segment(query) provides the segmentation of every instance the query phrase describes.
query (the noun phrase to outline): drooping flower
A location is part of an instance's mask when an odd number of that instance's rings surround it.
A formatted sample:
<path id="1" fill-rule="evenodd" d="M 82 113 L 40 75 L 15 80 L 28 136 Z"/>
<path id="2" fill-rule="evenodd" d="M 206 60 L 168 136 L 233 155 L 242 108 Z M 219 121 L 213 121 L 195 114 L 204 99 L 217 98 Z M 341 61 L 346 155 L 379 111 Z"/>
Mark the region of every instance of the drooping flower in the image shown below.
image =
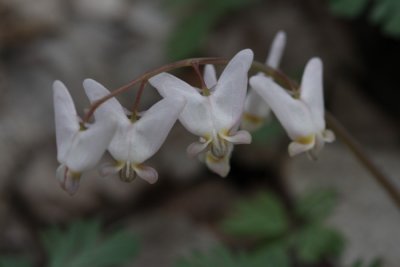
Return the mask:
<path id="1" fill-rule="evenodd" d="M 322 61 L 318 58 L 313 58 L 306 65 L 302 78 L 299 96 L 293 97 L 277 84 L 268 78 L 260 76 L 255 76 L 250 79 L 250 84 L 267 103 L 271 108 L 293 142 L 289 146 L 289 154 L 293 156 L 308 150 L 310 157 L 315 158 L 322 148 L 325 142 L 333 142 L 335 138 L 334 133 L 326 128 L 324 116 L 323 81 Z"/>
<path id="2" fill-rule="evenodd" d="M 78 116 L 72 99 L 67 89 L 63 83 L 59 81 L 55 81 L 53 85 L 55 118 L 57 151 L 57 158 L 61 165 L 57 168 L 56 176 L 60 182 L 62 188 L 72 195 L 78 190 L 81 174 L 83 172 L 94 168 L 101 158 L 112 138 L 115 132 L 115 124 L 106 120 L 96 120 L 95 124 L 86 125 L 82 125 Z"/>
<path id="3" fill-rule="evenodd" d="M 249 91 L 245 102 L 244 111 L 241 123 L 241 129 L 247 130 L 251 132 L 257 130 L 264 124 L 268 117 L 271 112 L 269 107 L 256 91 L 249 87 Z M 269 54 L 266 60 L 266 65 L 267 65 L 275 69 L 277 69 L 279 66 L 283 52 L 286 42 L 286 36 L 285 32 L 281 31 L 276 34 L 276 35 L 272 43 Z M 267 77 L 262 73 L 257 75 L 261 75 Z"/>
<path id="4" fill-rule="evenodd" d="M 199 90 L 174 76 L 167 73 L 162 73 L 151 78 L 149 81 L 158 91 L 164 97 L 175 95 L 183 96 L 187 100 L 187 104 L 180 115 L 179 120 L 188 131 L 200 137 L 200 140 L 191 144 L 187 150 L 189 155 L 193 156 L 201 154 L 204 158 L 207 166 L 213 171 L 223 177 L 227 175 L 230 169 L 229 161 L 234 144 L 249 144 L 251 141 L 251 135 L 246 131 L 237 131 L 243 110 L 244 101 L 246 95 L 248 79 L 247 74 L 253 59 L 253 52 L 249 49 L 245 49 L 236 54 L 228 64 L 218 80 L 218 82 L 213 68 L 206 67 L 205 82 L 207 87 L 206 90 Z"/>
<path id="5" fill-rule="evenodd" d="M 158 173 L 154 168 L 142 164 L 157 152 L 165 140 L 170 130 L 176 121 L 186 102 L 182 97 L 169 97 L 163 99 L 155 104 L 143 114 L 140 118 L 133 120 L 129 118 L 120 103 L 114 98 L 108 100 L 104 103 L 95 111 L 94 115 L 96 119 L 105 119 L 117 122 L 117 130 L 108 148 L 108 150 L 116 162 L 103 165 L 101 171 L 104 176 L 118 173 L 122 181 L 131 182 L 138 176 L 150 183 L 155 183 L 158 178 Z M 84 81 L 84 89 L 91 102 L 93 102 L 111 93 L 105 87 L 93 80 L 88 79 Z"/>

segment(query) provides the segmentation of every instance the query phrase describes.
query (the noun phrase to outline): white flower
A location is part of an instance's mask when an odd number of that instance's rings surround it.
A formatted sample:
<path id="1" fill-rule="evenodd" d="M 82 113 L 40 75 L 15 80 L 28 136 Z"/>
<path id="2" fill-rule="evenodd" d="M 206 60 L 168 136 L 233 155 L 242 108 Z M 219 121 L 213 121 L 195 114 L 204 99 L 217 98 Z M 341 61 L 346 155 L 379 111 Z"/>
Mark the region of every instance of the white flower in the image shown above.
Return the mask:
<path id="1" fill-rule="evenodd" d="M 80 177 L 82 172 L 94 168 L 105 151 L 115 132 L 115 124 L 105 120 L 96 120 L 95 124 L 87 125 L 82 125 L 78 116 L 72 99 L 67 89 L 63 83 L 59 81 L 55 81 L 53 85 L 55 118 L 57 149 L 57 159 L 62 164 L 58 167 L 56 176 L 60 182 L 63 189 L 72 195 L 76 192 L 79 186 Z"/>
<path id="2" fill-rule="evenodd" d="M 241 128 L 252 132 L 260 128 L 265 122 L 271 112 L 269 106 L 265 103 L 257 92 L 251 88 L 249 88 L 249 92 L 246 98 L 242 120 L 241 124 Z M 266 65 L 267 65 L 275 69 L 278 69 L 281 59 L 286 43 L 286 35 L 284 31 L 279 31 L 276 35 L 272 43 L 269 54 L 266 60 Z M 263 73 L 258 74 L 266 77 Z"/>
<path id="3" fill-rule="evenodd" d="M 183 96 L 188 102 L 179 117 L 180 121 L 187 130 L 200 137 L 199 142 L 192 143 L 188 148 L 188 153 L 193 156 L 204 153 L 206 163 L 209 168 L 221 176 L 225 177 L 228 173 L 230 169 L 229 161 L 231 153 L 233 149 L 233 144 L 249 144 L 251 141 L 251 135 L 246 131 L 237 131 L 242 113 L 248 82 L 247 74 L 253 59 L 253 53 L 249 48 L 241 51 L 229 62 L 218 81 L 217 80 L 213 69 L 206 68 L 205 82 L 208 89 L 204 95 L 197 89 L 174 76 L 167 73 L 162 73 L 151 78 L 149 81 L 158 91 L 164 97 L 176 95 Z"/>
<path id="4" fill-rule="evenodd" d="M 307 64 L 303 74 L 299 96 L 295 98 L 290 95 L 281 87 L 268 78 L 260 76 L 255 76 L 250 79 L 250 84 L 272 109 L 293 142 L 289 146 L 289 154 L 293 156 L 306 151 L 310 151 L 309 155 L 314 159 L 322 148 L 325 142 L 333 142 L 335 138 L 333 131 L 325 129 L 322 71 L 322 61 L 318 58 L 313 58 Z"/>
<path id="5" fill-rule="evenodd" d="M 102 118 L 116 122 L 118 126 L 115 135 L 107 149 L 116 161 L 115 165 L 111 163 L 104 165 L 101 171 L 103 175 L 110 175 L 118 172 L 122 181 L 130 182 L 138 176 L 150 183 L 155 183 L 158 178 L 158 172 L 153 168 L 142 164 L 157 152 L 165 140 L 170 130 L 176 121 L 186 102 L 182 97 L 169 97 L 162 100 L 155 104 L 148 110 L 137 120 L 132 121 L 126 114 L 123 108 L 115 98 L 110 99 L 101 105 L 94 113 L 96 119 Z M 84 81 L 85 91 L 91 102 L 93 102 L 111 93 L 105 87 L 93 80 L 88 79 Z"/>

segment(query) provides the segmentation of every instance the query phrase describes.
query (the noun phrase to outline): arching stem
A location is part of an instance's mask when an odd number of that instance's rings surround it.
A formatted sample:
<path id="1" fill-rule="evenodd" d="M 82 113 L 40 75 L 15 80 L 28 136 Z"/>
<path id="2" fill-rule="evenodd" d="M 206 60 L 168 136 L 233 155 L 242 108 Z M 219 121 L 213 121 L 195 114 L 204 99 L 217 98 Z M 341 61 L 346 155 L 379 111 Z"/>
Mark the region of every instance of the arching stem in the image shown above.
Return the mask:
<path id="1" fill-rule="evenodd" d="M 400 196 L 399 192 L 395 188 L 395 187 L 387 176 L 382 172 L 380 170 L 367 155 L 363 148 L 358 142 L 344 127 L 331 113 L 327 112 L 326 111 L 325 115 L 327 123 L 329 126 L 335 133 L 338 137 L 348 148 L 364 167 L 372 174 L 375 179 L 384 189 L 388 194 L 399 209 L 400 209 Z"/>
<path id="2" fill-rule="evenodd" d="M 191 67 L 194 61 L 201 65 L 206 64 L 217 64 L 215 65 L 223 64 L 221 65 L 227 64 L 228 60 L 221 58 L 193 58 L 179 61 L 169 64 L 163 66 L 147 72 L 123 86 L 113 91 L 108 95 L 98 100 L 92 104 L 89 110 L 85 115 L 83 119 L 83 123 L 87 123 L 93 115 L 94 111 L 102 104 L 113 97 L 125 92 L 138 83 L 148 79 L 160 73 L 170 71 L 178 68 L 187 67 Z"/>

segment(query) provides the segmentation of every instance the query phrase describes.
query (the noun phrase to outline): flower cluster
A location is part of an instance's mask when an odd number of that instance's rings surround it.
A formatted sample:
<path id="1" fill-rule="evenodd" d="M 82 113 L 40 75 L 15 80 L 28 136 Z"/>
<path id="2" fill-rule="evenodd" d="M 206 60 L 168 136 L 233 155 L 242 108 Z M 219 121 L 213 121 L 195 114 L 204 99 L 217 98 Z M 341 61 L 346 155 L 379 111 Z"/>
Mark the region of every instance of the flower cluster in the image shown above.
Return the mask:
<path id="1" fill-rule="evenodd" d="M 229 62 L 218 79 L 213 65 L 206 65 L 204 69 L 203 88 L 197 88 L 168 73 L 160 73 L 147 80 L 156 89 L 163 98 L 146 111 L 130 115 L 115 98 L 110 98 L 94 111 L 94 122 L 90 124 L 82 121 L 78 116 L 72 99 L 66 87 L 59 80 L 53 83 L 57 146 L 58 150 L 57 158 L 61 165 L 57 170 L 57 176 L 63 188 L 72 195 L 78 190 L 81 173 L 94 168 L 107 150 L 116 161 L 103 164 L 100 168 L 100 174 L 106 176 L 118 173 L 122 181 L 130 182 L 138 176 L 150 183 L 155 183 L 158 178 L 157 170 L 143 163 L 158 151 L 177 120 L 191 133 L 199 137 L 198 141 L 189 145 L 187 151 L 190 156 L 197 156 L 204 161 L 209 169 L 223 177 L 228 175 L 230 168 L 230 158 L 235 144 L 251 144 L 251 134 L 247 131 L 253 131 L 261 126 L 271 109 L 286 130 L 293 142 L 289 145 L 289 154 L 294 155 L 307 151 L 314 158 L 325 143 L 335 140 L 333 133 L 325 128 L 322 80 L 322 63 L 318 58 L 311 59 L 305 68 L 299 94 L 295 96 L 274 82 L 273 78 L 260 73 L 248 79 L 248 73 L 253 63 L 253 52 L 248 48 L 236 54 Z M 266 64 L 277 69 L 285 45 L 286 35 L 281 31 L 275 38 Z M 90 102 L 93 103 L 111 94 L 105 87 L 93 80 L 87 79 L 83 85 Z M 247 94 L 248 82 L 252 88 Z"/>

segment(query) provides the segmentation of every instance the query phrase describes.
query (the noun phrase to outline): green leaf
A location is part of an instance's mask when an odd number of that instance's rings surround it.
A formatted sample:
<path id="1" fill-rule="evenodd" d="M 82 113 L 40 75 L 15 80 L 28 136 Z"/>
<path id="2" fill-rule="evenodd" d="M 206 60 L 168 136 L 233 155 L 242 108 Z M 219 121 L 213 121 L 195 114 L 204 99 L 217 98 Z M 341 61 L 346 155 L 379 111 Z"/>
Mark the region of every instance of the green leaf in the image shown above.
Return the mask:
<path id="1" fill-rule="evenodd" d="M 289 255 L 286 251 L 286 247 L 282 246 L 272 245 L 258 250 L 257 252 L 249 254 L 234 254 L 223 247 L 216 248 L 206 253 L 195 253 L 185 259 L 181 259 L 174 267 L 290 267 Z"/>
<path id="2" fill-rule="evenodd" d="M 266 124 L 259 129 L 253 133 L 253 141 L 256 143 L 265 144 L 267 145 L 272 143 L 270 142 L 276 142 L 276 138 L 280 136 L 284 133 L 283 129 L 280 124 L 277 120 L 273 120 L 269 122 L 267 120 Z"/>
<path id="3" fill-rule="evenodd" d="M 175 60 L 184 58 L 190 56 L 194 53 L 198 51 L 203 44 L 212 26 L 216 23 L 218 18 L 220 14 L 220 10 L 213 10 L 210 12 L 200 12 L 189 17 L 184 20 L 177 28 L 170 38 L 167 45 L 167 53 L 170 58 Z"/>
<path id="4" fill-rule="evenodd" d="M 299 231 L 293 238 L 293 244 L 296 250 L 298 258 L 302 262 L 307 264 L 311 264 L 316 263 L 325 258 L 337 257 L 342 253 L 344 246 L 344 239 L 339 233 L 332 229 L 326 228 L 320 225 L 310 225 Z"/>
<path id="5" fill-rule="evenodd" d="M 138 249 L 137 241 L 131 234 L 124 231 L 116 231 L 106 236 L 102 236 L 100 230 L 100 222 L 92 220 L 85 222 L 76 222 L 71 224 L 64 232 L 57 228 L 53 228 L 43 233 L 42 238 L 45 248 L 49 255 L 49 267 L 85 267 L 89 266 L 98 267 L 105 267 L 118 265 L 126 263 L 135 256 Z"/>
<path id="6" fill-rule="evenodd" d="M 342 16 L 346 17 L 353 18 L 360 15 L 365 9 L 370 0 L 330 0 L 330 6 L 333 13 Z"/>
<path id="7" fill-rule="evenodd" d="M 33 266 L 29 261 L 20 257 L 12 256 L 0 256 L 0 267 L 29 267 Z"/>
<path id="8" fill-rule="evenodd" d="M 273 194 L 267 193 L 262 193 L 255 198 L 250 200 L 244 200 L 238 203 L 234 210 L 232 215 L 223 222 L 222 226 L 225 231 L 233 235 L 240 236 L 244 236 L 260 238 L 271 238 L 279 236 L 285 233 L 288 228 L 288 219 L 282 204 Z"/>
<path id="9" fill-rule="evenodd" d="M 251 266 L 256 267 L 290 267 L 290 257 L 288 254 L 286 246 L 282 244 L 275 244 L 273 245 L 269 245 L 258 250 L 254 253 L 249 256 L 251 262 Z"/>
<path id="10" fill-rule="evenodd" d="M 313 192 L 309 193 L 297 201 L 295 208 L 295 211 L 298 216 L 304 220 L 311 222 L 321 221 L 327 217 L 332 211 L 336 204 L 336 193 L 331 190 L 320 190 Z"/>
<path id="11" fill-rule="evenodd" d="M 188 258 L 180 260 L 174 267 L 211 267 L 215 266 L 222 267 L 244 267 L 239 260 L 230 253 L 225 247 L 219 247 L 212 250 L 207 253 L 195 253 Z"/>

